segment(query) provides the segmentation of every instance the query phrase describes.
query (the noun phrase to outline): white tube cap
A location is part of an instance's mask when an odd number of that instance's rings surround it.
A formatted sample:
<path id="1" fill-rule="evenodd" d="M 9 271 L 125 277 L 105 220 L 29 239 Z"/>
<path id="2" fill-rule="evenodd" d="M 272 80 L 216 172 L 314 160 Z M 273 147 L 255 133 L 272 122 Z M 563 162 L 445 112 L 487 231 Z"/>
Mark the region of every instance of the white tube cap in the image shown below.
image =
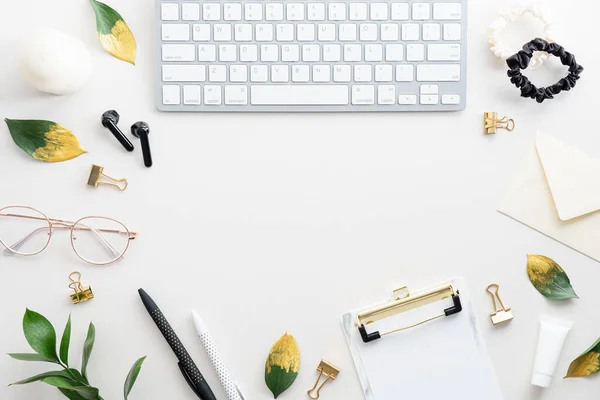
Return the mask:
<path id="1" fill-rule="evenodd" d="M 550 387 L 552 380 L 552 376 L 549 376 L 541 373 L 535 372 L 534 372 L 532 377 L 531 384 L 537 386 L 546 388 Z"/>

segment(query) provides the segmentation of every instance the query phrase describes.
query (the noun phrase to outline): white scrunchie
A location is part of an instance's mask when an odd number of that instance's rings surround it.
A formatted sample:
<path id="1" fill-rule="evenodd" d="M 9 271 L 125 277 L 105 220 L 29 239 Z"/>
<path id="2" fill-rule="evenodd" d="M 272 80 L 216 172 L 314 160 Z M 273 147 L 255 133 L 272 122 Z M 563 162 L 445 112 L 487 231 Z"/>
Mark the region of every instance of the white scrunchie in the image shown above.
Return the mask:
<path id="1" fill-rule="evenodd" d="M 490 50 L 499 58 L 505 60 L 519 51 L 521 49 L 510 49 L 501 41 L 501 33 L 506 28 L 509 23 L 516 21 L 528 13 L 539 20 L 544 24 L 545 40 L 553 43 L 556 30 L 556 23 L 551 19 L 547 10 L 539 2 L 529 2 L 512 9 L 503 11 L 490 26 L 488 32 Z M 531 60 L 530 69 L 538 69 L 549 56 L 546 52 L 535 52 Z"/>

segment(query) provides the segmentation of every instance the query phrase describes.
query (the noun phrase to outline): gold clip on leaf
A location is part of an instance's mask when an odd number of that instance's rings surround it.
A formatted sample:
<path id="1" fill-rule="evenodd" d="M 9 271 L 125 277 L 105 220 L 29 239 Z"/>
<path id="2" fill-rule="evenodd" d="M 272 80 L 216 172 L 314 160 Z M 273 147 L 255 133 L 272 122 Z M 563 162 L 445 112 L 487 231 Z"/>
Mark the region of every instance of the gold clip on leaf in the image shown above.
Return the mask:
<path id="1" fill-rule="evenodd" d="M 93 165 L 88 179 L 88 185 L 97 188 L 101 184 L 111 185 L 116 187 L 123 191 L 127 188 L 128 184 L 127 178 L 117 179 L 103 174 L 104 167 Z"/>
<path id="2" fill-rule="evenodd" d="M 325 360 L 322 360 L 316 370 L 320 372 L 317 380 L 315 384 L 312 389 L 307 392 L 308 396 L 312 399 L 318 399 L 320 395 L 320 391 L 327 381 L 331 380 L 335 380 L 340 371 L 340 369 L 329 362 Z M 319 385 L 321 378 L 324 374 L 325 380 Z"/>
<path id="3" fill-rule="evenodd" d="M 451 284 L 445 285 L 425 290 L 411 294 L 405 286 L 393 292 L 393 299 L 389 302 L 364 311 L 358 314 L 356 324 L 361 335 L 363 342 L 367 343 L 379 339 L 383 336 L 412 328 L 442 317 L 446 317 L 458 313 L 462 311 L 462 306 L 458 290 L 456 292 Z M 411 325 L 402 327 L 386 332 L 381 332 L 377 331 L 370 333 L 367 332 L 366 325 L 412 310 L 425 305 L 434 303 L 451 297 L 454 306 L 445 309 L 440 314 Z"/>
<path id="4" fill-rule="evenodd" d="M 515 127 L 515 123 L 513 119 L 506 117 L 499 119 L 497 112 L 484 112 L 484 126 L 485 134 L 496 134 L 498 129 L 504 129 L 509 131 L 513 131 Z"/>
<path id="5" fill-rule="evenodd" d="M 69 278 L 72 282 L 69 286 L 74 292 L 70 296 L 74 304 L 78 304 L 89 300 L 94 298 L 94 295 L 90 286 L 84 288 L 80 281 L 81 279 L 81 273 L 77 271 L 70 274 Z"/>
<path id="6" fill-rule="evenodd" d="M 490 315 L 493 324 L 496 325 L 512 320 L 514 317 L 512 312 L 510 308 L 506 308 L 501 299 L 498 293 L 499 289 L 499 285 L 495 284 L 490 284 L 486 290 L 491 296 L 493 305 L 493 311 Z M 498 304 L 500 307 L 499 309 Z"/>

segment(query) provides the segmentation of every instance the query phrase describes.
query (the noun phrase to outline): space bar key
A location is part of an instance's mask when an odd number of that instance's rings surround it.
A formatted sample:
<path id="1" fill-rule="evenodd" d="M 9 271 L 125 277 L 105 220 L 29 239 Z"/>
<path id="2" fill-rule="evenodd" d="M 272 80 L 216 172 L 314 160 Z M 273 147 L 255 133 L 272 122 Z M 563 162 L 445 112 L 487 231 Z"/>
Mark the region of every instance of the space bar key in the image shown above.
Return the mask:
<path id="1" fill-rule="evenodd" d="M 344 85 L 252 85 L 250 94 L 251 104 L 260 106 L 265 105 L 281 106 L 288 105 L 349 105 L 349 91 L 348 86 Z"/>

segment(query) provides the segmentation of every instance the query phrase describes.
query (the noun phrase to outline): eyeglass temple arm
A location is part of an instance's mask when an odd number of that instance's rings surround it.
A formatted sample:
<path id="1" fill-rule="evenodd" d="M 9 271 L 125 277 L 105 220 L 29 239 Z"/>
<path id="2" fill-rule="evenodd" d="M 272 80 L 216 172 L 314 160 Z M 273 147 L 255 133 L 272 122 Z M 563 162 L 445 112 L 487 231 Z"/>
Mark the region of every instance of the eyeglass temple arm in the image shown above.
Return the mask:
<path id="1" fill-rule="evenodd" d="M 6 214 L 0 214 L 0 216 L 18 217 L 27 219 L 31 219 L 44 221 L 48 221 L 51 223 L 61 225 L 63 225 L 59 227 L 66 227 L 70 228 L 74 226 L 74 222 L 65 221 L 57 219 L 50 218 L 48 219 L 39 217 L 17 214 L 8 213 Z M 128 233 L 118 230 L 103 229 L 99 229 L 96 231 L 103 232 L 118 233 L 122 234 L 123 233 Z M 132 240 L 137 238 L 138 232 L 129 232 L 129 239 Z M 85 229 L 81 229 L 76 227 L 75 230 L 87 230 Z"/>

